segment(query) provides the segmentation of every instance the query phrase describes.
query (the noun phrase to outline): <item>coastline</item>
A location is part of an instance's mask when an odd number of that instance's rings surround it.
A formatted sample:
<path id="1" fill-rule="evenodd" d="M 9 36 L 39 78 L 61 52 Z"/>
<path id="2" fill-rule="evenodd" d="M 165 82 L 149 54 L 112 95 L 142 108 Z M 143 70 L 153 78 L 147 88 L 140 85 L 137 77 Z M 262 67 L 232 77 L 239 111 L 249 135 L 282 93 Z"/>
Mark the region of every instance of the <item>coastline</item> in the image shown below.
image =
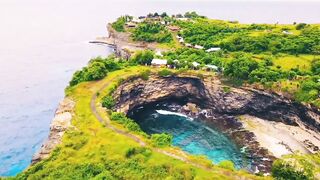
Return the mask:
<path id="1" fill-rule="evenodd" d="M 314 152 L 310 150 L 310 148 L 320 147 L 320 141 L 315 144 L 311 143 L 309 149 L 305 147 L 301 146 L 298 142 L 292 141 L 285 142 L 281 144 L 276 140 L 266 141 L 268 140 L 259 138 L 265 136 L 260 129 L 250 129 L 249 124 L 254 123 L 258 126 L 264 127 L 273 128 L 272 131 L 265 132 L 269 135 L 267 138 L 275 137 L 275 136 L 279 135 L 277 130 L 288 130 L 284 136 L 289 137 L 290 127 L 296 127 L 296 126 L 285 127 L 290 125 L 284 125 L 279 128 L 272 124 L 275 122 L 260 122 L 265 120 L 254 117 L 253 118 L 250 123 L 244 122 L 245 129 L 253 133 L 257 137 L 255 140 L 260 143 L 260 147 L 269 150 L 275 157 L 279 158 L 283 155 L 287 154 L 292 153 L 296 150 L 299 150 L 304 153 Z M 50 134 L 47 141 L 40 148 L 39 152 L 34 155 L 31 165 L 32 165 L 48 157 L 49 155 L 56 146 L 61 143 L 62 138 L 64 133 L 67 129 L 71 127 L 71 122 L 73 114 L 73 109 L 75 104 L 71 99 L 66 98 L 60 103 L 50 126 Z M 116 55 L 125 58 L 129 58 L 132 52 L 136 50 L 145 49 L 149 48 L 148 45 L 145 47 L 134 44 L 127 42 L 120 38 L 119 41 L 115 41 L 119 37 L 117 35 L 113 35 L 109 29 L 109 37 L 111 33 L 111 37 L 105 38 L 99 38 L 95 41 L 91 41 L 90 43 L 102 43 L 107 44 L 114 47 Z M 299 132 L 297 136 L 295 136 L 296 140 L 300 137 L 301 141 L 301 136 L 303 132 L 308 130 L 300 127 L 300 123 L 297 127 L 300 130 L 294 129 Z M 260 160 L 269 162 L 272 158 L 268 158 L 264 157 Z M 114 38 L 114 44 L 112 44 L 112 38 Z M 250 116 L 246 116 L 246 118 L 251 118 Z M 294 142 L 293 145 L 289 142 Z M 269 155 L 268 153 L 263 155 Z M 263 168 L 262 172 L 265 170 Z M 276 144 L 276 147 L 273 146 Z"/>
<path id="2" fill-rule="evenodd" d="M 50 124 L 50 130 L 48 138 L 46 139 L 39 150 L 32 158 L 31 165 L 33 165 L 42 160 L 47 158 L 54 149 L 55 147 L 61 143 L 63 135 L 67 129 L 71 127 L 71 122 L 73 115 L 73 111 L 75 104 L 75 102 L 68 98 L 64 98 L 59 104 L 56 111 L 52 121 Z"/>

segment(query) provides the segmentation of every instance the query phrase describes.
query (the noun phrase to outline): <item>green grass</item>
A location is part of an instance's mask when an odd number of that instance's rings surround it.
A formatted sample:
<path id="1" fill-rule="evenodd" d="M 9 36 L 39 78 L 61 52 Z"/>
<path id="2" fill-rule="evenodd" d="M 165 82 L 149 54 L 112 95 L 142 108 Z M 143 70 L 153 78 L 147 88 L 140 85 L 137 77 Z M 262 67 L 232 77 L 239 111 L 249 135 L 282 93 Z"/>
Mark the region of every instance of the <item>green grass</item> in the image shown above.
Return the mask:
<path id="1" fill-rule="evenodd" d="M 306 71 L 310 70 L 311 66 L 311 62 L 314 58 L 314 56 L 312 55 L 302 55 L 296 56 L 290 55 L 286 55 L 277 58 L 273 60 L 274 66 L 275 67 L 279 66 L 284 70 L 289 70 L 293 68 L 298 68 L 301 70 Z"/>

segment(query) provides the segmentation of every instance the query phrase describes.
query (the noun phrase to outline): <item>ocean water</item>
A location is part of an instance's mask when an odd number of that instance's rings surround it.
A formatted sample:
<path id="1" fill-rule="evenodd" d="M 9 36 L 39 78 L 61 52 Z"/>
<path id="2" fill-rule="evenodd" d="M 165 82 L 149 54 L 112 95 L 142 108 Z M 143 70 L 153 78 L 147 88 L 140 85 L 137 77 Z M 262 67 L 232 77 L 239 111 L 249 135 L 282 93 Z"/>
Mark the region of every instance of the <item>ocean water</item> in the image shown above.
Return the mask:
<path id="1" fill-rule="evenodd" d="M 249 168 L 250 165 L 249 160 L 246 160 L 244 154 L 242 154 L 240 148 L 242 147 L 237 147 L 235 143 L 219 130 L 199 120 L 191 118 L 181 114 L 159 109 L 147 109 L 145 110 L 141 110 L 133 115 L 133 117 L 140 126 L 144 132 L 148 134 L 161 133 L 168 133 L 173 135 L 173 145 L 179 147 L 183 150 L 191 154 L 196 155 L 201 155 L 205 156 L 216 164 L 220 163 L 221 161 L 228 160 L 232 161 L 237 169 L 244 168 Z"/>
<path id="2" fill-rule="evenodd" d="M 155 12 L 182 13 L 193 10 L 212 18 L 230 20 L 238 20 L 244 23 L 274 23 L 278 22 L 283 23 L 301 22 L 312 23 L 319 23 L 320 17 L 320 2 L 315 2 L 260 1 L 238 1 L 180 0 L 98 0 L 70 0 L 64 1 L 42 0 L 0 0 L 0 133 L 0 176 L 11 176 L 20 172 L 30 164 L 31 157 L 39 148 L 48 135 L 49 125 L 59 101 L 64 97 L 64 90 L 74 71 L 85 65 L 90 58 L 100 55 L 107 56 L 111 51 L 108 47 L 89 44 L 88 42 L 98 36 L 106 36 L 106 23 L 114 20 L 121 15 L 127 14 L 138 15 L 144 15 L 150 12 Z"/>

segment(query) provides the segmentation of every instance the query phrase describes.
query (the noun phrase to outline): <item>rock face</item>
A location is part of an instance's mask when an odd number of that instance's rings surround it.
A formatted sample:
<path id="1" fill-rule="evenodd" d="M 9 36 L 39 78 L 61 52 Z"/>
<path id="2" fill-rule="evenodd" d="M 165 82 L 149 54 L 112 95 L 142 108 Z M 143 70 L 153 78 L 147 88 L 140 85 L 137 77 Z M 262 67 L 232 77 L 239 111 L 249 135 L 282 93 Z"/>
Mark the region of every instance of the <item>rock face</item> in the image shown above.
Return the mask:
<path id="1" fill-rule="evenodd" d="M 151 76 L 147 81 L 140 79 L 130 80 L 119 86 L 114 95 L 117 101 L 116 106 L 117 111 L 123 112 L 129 115 L 138 109 L 148 106 L 154 106 L 168 102 L 177 103 L 181 105 L 176 111 L 180 112 L 193 117 L 203 119 L 215 125 L 228 134 L 239 146 L 239 148 L 244 148 L 248 157 L 253 160 L 252 171 L 270 172 L 271 165 L 275 157 L 270 154 L 266 149 L 260 147 L 253 133 L 245 130 L 238 118 L 239 115 L 247 114 L 267 120 L 272 121 L 282 122 L 289 125 L 304 126 L 317 132 L 320 132 L 320 113 L 318 109 L 307 107 L 280 96 L 252 89 L 226 87 L 220 83 L 219 79 L 207 78 L 203 80 L 196 77 L 176 77 L 178 76 L 163 77 Z"/>
<path id="2" fill-rule="evenodd" d="M 196 104 L 200 109 L 209 109 L 208 115 L 228 115 L 233 116 L 247 114 L 273 121 L 280 121 L 286 124 L 293 125 L 303 124 L 309 128 L 319 132 L 320 130 L 320 112 L 318 109 L 305 106 L 280 96 L 252 89 L 226 87 L 221 84 L 219 80 L 206 79 L 202 81 L 201 79 L 194 77 L 175 77 L 171 76 L 162 78 L 158 77 L 152 77 L 147 81 L 140 79 L 122 84 L 114 94 L 117 100 L 116 108 L 120 111 L 127 113 L 128 111 L 140 106 L 161 101 L 176 100 L 183 102 Z"/>
<path id="3" fill-rule="evenodd" d="M 48 138 L 41 147 L 38 153 L 35 154 L 32 159 L 32 164 L 34 164 L 48 157 L 49 155 L 56 146 L 61 142 L 64 132 L 71 126 L 72 114 L 75 104 L 76 103 L 66 97 L 63 101 L 61 101 L 55 113 L 55 115 L 51 123 L 49 136 Z"/>

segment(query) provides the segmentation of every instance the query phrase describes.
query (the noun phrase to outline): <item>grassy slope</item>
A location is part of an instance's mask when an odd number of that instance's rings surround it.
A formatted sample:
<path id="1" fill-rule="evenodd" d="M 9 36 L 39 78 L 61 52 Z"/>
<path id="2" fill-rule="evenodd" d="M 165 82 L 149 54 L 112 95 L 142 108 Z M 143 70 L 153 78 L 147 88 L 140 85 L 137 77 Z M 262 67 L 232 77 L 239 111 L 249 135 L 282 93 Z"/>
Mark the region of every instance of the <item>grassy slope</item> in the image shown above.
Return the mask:
<path id="1" fill-rule="evenodd" d="M 13 179 L 88 179 L 96 176 L 96 179 L 102 179 L 103 174 L 106 178 L 111 175 L 117 178 L 132 179 L 162 179 L 166 178 L 173 179 L 232 179 L 243 178 L 258 179 L 260 178 L 241 171 L 232 171 L 213 166 L 210 171 L 195 167 L 191 165 L 154 151 L 148 157 L 141 154 L 126 159 L 125 154 L 128 149 L 132 147 L 139 147 L 138 143 L 105 127 L 95 118 L 90 109 L 90 102 L 92 95 L 98 91 L 105 83 L 116 80 L 114 78 L 124 78 L 128 75 L 135 74 L 145 68 L 139 67 L 132 67 L 125 70 L 122 70 L 111 73 L 105 79 L 95 82 L 86 82 L 80 84 L 68 91 L 68 96 L 76 101 L 75 113 L 72 123 L 74 127 L 67 131 L 63 138 L 63 142 L 52 154 L 50 158 L 39 163 L 31 167 Z M 108 88 L 112 88 L 112 82 Z M 198 158 L 193 159 L 197 160 L 202 161 Z M 173 152 L 175 148 L 171 148 Z"/>
<path id="2" fill-rule="evenodd" d="M 293 68 L 298 68 L 301 70 L 306 71 L 310 70 L 312 60 L 316 57 L 313 55 L 301 55 L 297 56 L 289 55 L 285 55 L 274 59 L 273 61 L 274 63 L 274 67 L 279 66 L 284 70 L 289 70 Z"/>

